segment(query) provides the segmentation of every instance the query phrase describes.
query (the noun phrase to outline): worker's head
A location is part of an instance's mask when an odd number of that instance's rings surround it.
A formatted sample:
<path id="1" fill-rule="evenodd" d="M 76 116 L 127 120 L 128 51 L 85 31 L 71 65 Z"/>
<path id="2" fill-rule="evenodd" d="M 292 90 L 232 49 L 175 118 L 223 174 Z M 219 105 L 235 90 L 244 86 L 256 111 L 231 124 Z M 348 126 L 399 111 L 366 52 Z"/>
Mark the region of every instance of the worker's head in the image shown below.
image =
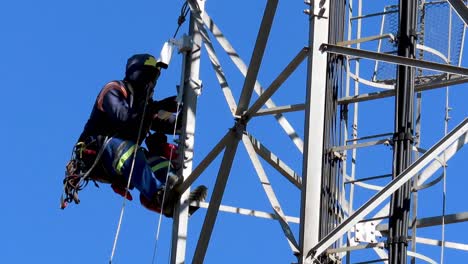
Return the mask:
<path id="1" fill-rule="evenodd" d="M 148 88 L 152 89 L 154 87 L 156 80 L 160 73 L 155 57 L 149 54 L 135 54 L 129 58 L 127 62 L 125 76 L 125 80 L 131 83 L 134 88 L 136 93 L 142 92 L 146 92 Z"/>

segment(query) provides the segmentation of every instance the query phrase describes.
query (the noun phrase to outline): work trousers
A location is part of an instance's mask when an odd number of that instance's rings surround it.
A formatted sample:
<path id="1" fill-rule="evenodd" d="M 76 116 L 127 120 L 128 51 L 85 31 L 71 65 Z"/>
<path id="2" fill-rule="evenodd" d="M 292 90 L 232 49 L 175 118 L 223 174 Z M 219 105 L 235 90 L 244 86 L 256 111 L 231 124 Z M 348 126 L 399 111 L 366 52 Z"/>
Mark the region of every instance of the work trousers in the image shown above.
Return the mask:
<path id="1" fill-rule="evenodd" d="M 155 198 L 157 191 L 165 185 L 167 173 L 170 168 L 169 161 L 161 157 L 152 157 L 148 160 L 145 155 L 143 148 L 137 148 L 131 179 L 131 186 L 135 187 L 144 196 L 149 200 L 153 200 Z M 101 159 L 102 164 L 111 178 L 111 181 L 119 181 L 123 177 L 127 183 L 130 176 L 134 153 L 138 145 L 134 142 L 117 138 L 111 138 L 104 146 L 104 150 Z"/>

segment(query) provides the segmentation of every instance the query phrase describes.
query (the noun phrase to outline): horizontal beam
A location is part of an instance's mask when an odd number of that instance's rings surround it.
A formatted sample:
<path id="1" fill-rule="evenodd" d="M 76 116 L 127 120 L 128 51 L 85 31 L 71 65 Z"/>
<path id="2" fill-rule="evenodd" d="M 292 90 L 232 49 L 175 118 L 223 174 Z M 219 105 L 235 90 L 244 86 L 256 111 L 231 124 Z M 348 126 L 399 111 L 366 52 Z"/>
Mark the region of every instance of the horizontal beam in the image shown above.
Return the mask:
<path id="1" fill-rule="evenodd" d="M 275 107 L 265 109 L 261 109 L 256 112 L 257 113 L 252 114 L 252 116 L 259 116 L 272 115 L 285 113 L 290 112 L 301 111 L 305 110 L 305 105 L 303 104 L 293 104 L 295 105 L 291 105 Z"/>
<path id="2" fill-rule="evenodd" d="M 326 254 L 333 254 L 358 250 L 373 248 L 377 247 L 382 248 L 386 247 L 385 246 L 385 243 L 381 242 L 377 243 L 372 243 L 358 244 L 360 245 L 346 247 L 338 248 L 327 249 L 326 252 Z"/>
<path id="3" fill-rule="evenodd" d="M 392 42 L 395 41 L 395 37 L 393 34 L 389 33 L 389 34 L 380 35 L 367 37 L 363 38 L 346 41 L 338 42 L 337 45 L 342 46 L 347 46 L 365 42 L 389 38 Z"/>
<path id="4" fill-rule="evenodd" d="M 462 212 L 464 213 L 451 214 L 449 215 L 432 217 L 417 219 L 415 224 L 416 224 L 417 229 L 418 228 L 430 227 L 444 224 L 453 224 L 468 221 L 468 212 Z M 388 224 L 381 224 L 376 227 L 376 230 L 383 232 L 387 232 L 388 230 Z"/>
<path id="5" fill-rule="evenodd" d="M 388 11 L 376 13 L 360 16 L 353 17 L 350 19 L 351 21 L 366 18 L 378 16 L 383 16 L 388 14 L 397 13 L 398 13 L 398 10 L 393 10 L 395 11 Z"/>
<path id="6" fill-rule="evenodd" d="M 354 149 L 372 146 L 384 144 L 388 144 L 390 141 L 390 139 L 381 139 L 379 140 L 366 142 L 364 143 L 353 144 L 342 146 L 333 147 L 332 146 L 331 151 L 341 151 Z"/>
<path id="7" fill-rule="evenodd" d="M 388 178 L 392 176 L 392 174 L 387 174 L 383 175 L 375 176 L 363 178 L 352 180 L 346 181 L 342 184 L 350 184 L 358 182 L 368 181 L 377 179 Z"/>
<path id="8" fill-rule="evenodd" d="M 330 246 L 343 235 L 390 196 L 404 184 L 414 177 L 420 171 L 441 154 L 446 149 L 461 138 L 467 136 L 468 130 L 468 118 L 465 118 L 457 127 L 444 137 L 412 164 L 375 195 L 371 198 L 353 214 L 342 222 L 333 230 L 315 245 L 307 254 L 307 258 L 314 258 L 321 254 Z"/>
<path id="9" fill-rule="evenodd" d="M 415 92 L 420 92 L 428 90 L 440 88 L 454 85 L 463 84 L 468 82 L 468 77 L 456 75 L 456 76 L 451 75 L 448 80 L 439 80 L 426 83 L 422 84 L 415 85 Z M 338 99 L 338 104 L 347 104 L 360 102 L 378 99 L 384 98 L 391 97 L 395 95 L 395 90 L 386 90 L 388 91 L 377 92 L 357 95 L 353 96 L 345 97 Z"/>
<path id="10" fill-rule="evenodd" d="M 431 70 L 468 76 L 468 69 L 447 64 L 443 64 L 420 60 L 402 57 L 394 55 L 381 53 L 370 51 L 352 48 L 329 44 L 322 44 L 320 48 L 322 52 L 326 52 L 331 53 L 351 56 L 387 62 L 389 63 Z"/>
<path id="11" fill-rule="evenodd" d="M 262 211 L 255 210 L 243 208 L 224 205 L 220 205 L 219 210 L 221 212 L 237 214 L 241 215 L 267 219 L 278 220 L 278 216 L 274 213 L 270 213 Z M 195 202 L 195 201 L 190 203 L 190 207 L 191 206 L 202 208 L 206 208 L 205 209 L 209 207 L 209 203 L 207 202 Z M 289 223 L 299 224 L 301 222 L 300 221 L 299 217 L 287 216 L 285 216 L 286 221 Z"/>
<path id="12" fill-rule="evenodd" d="M 381 134 L 377 134 L 366 136 L 365 136 L 358 138 L 354 138 L 346 140 L 347 144 L 349 142 L 360 141 L 370 139 L 381 137 L 386 137 L 395 135 L 392 133 L 383 133 Z"/>
<path id="13" fill-rule="evenodd" d="M 460 250 L 468 251 L 468 245 L 466 244 L 444 241 L 444 247 L 449 248 Z M 442 241 L 438 240 L 431 239 L 419 237 L 416 237 L 416 242 L 419 243 L 429 245 L 438 246 L 442 246 Z"/>

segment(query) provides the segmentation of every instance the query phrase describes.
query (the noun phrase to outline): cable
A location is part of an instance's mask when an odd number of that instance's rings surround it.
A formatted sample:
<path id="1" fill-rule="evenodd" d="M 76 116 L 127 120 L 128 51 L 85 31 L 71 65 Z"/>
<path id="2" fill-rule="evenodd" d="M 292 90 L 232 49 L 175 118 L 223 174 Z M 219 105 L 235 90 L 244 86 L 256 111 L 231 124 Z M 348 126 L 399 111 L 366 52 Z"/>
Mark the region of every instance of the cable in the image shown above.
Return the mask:
<path id="1" fill-rule="evenodd" d="M 153 250 L 152 262 L 150 263 L 154 263 L 157 251 L 161 225 L 162 221 L 162 217 L 164 210 L 164 204 L 166 196 L 166 189 L 164 189 L 163 194 L 163 198 L 161 204 L 161 212 L 159 216 L 156 232 L 154 249 Z M 186 20 L 186 17 L 190 11 L 190 8 L 187 1 L 185 1 L 181 8 L 180 15 L 179 15 L 177 23 L 178 25 L 173 35 L 173 39 L 174 38 L 176 37 L 179 30 L 182 25 Z M 173 132 L 173 138 L 174 140 L 175 136 L 176 133 L 180 107 L 180 103 L 178 101 L 177 105 L 177 109 L 176 113 L 175 124 Z M 173 151 L 170 152 L 169 161 L 169 166 L 171 166 L 172 158 Z M 168 168 L 166 176 L 166 185 L 169 176 L 170 170 L 170 168 Z"/>
<path id="2" fill-rule="evenodd" d="M 148 89 L 145 104 L 144 106 L 142 119 L 141 119 L 138 133 L 137 142 L 136 141 L 137 146 L 133 152 L 133 156 L 130 170 L 130 174 L 128 180 L 127 185 L 124 196 L 118 224 L 115 236 L 111 254 L 109 261 L 109 264 L 111 264 L 114 256 L 117 243 L 123 218 L 126 203 L 126 199 L 130 185 L 134 167 L 137 152 L 140 147 L 139 144 L 141 137 L 141 132 L 143 128 L 145 114 L 151 89 Z M 180 15 L 178 19 L 178 25 L 174 34 L 173 33 L 173 38 L 175 38 L 181 26 L 185 21 L 190 9 L 186 0 L 182 6 Z M 162 202 L 161 207 L 161 212 L 158 223 L 156 238 L 155 246 L 153 254 L 152 264 L 154 261 L 157 250 L 157 243 L 159 238 L 160 228 L 165 197 L 166 195 L 166 189 L 164 189 Z M 176 130 L 178 118 L 180 103 L 178 103 L 174 129 L 173 138 L 175 137 Z M 169 164 L 171 164 L 172 158 L 172 151 L 171 151 L 169 160 Z M 166 177 L 166 184 L 167 182 L 170 170 L 168 170 Z"/>
<path id="3" fill-rule="evenodd" d="M 156 231 L 155 244 L 153 252 L 152 262 L 150 263 L 154 263 L 155 257 L 157 252 L 157 248 L 159 237 L 161 224 L 162 220 L 162 216 L 164 211 L 164 205 L 166 194 L 166 187 L 163 192 L 163 198 L 161 204 L 161 212 L 159 216 L 158 223 Z M 175 137 L 176 132 L 177 128 L 177 125 L 180 107 L 180 103 L 178 101 L 177 106 L 177 108 L 175 122 L 173 133 L 173 140 Z M 169 157 L 169 167 L 167 171 L 166 178 L 166 185 L 169 176 L 171 163 L 172 161 L 173 152 L 171 149 Z"/>
<path id="4" fill-rule="evenodd" d="M 181 11 L 181 12 L 178 18 L 178 27 L 176 29 L 175 33 L 173 34 L 173 38 L 175 38 L 182 24 L 186 21 L 186 17 L 188 14 L 190 10 L 189 6 L 187 1 L 186 0 L 182 6 Z"/>
<path id="5" fill-rule="evenodd" d="M 442 206 L 442 219 L 441 244 L 440 263 L 442 264 L 444 263 L 445 243 L 445 224 L 446 206 L 447 184 L 446 180 L 447 176 L 447 162 L 445 153 L 444 151 L 443 158 L 443 183 Z M 448 123 L 450 119 L 449 112 L 450 112 L 449 99 L 449 91 L 450 91 L 449 87 L 446 87 L 445 109 L 444 128 L 444 135 L 448 135 Z M 452 10 L 453 9 L 449 8 L 449 31 L 448 29 L 449 34 L 448 47 L 448 63 L 450 63 L 451 51 L 451 41 L 452 19 Z"/>
<path id="6" fill-rule="evenodd" d="M 134 165 L 135 164 L 137 151 L 139 150 L 140 146 L 141 133 L 143 129 L 143 125 L 145 120 L 146 111 L 148 103 L 148 100 L 151 93 L 149 92 L 153 89 L 147 89 L 147 93 L 145 103 L 143 108 L 143 112 L 139 126 L 139 127 L 136 144 L 137 145 L 134 150 L 132 155 L 133 155 L 130 171 L 127 184 L 125 191 L 125 195 L 123 197 L 123 201 L 121 210 L 118 224 L 115 236 L 111 254 L 109 261 L 109 264 L 111 264 L 114 256 L 117 243 L 118 239 L 123 218 L 126 202 L 126 198 L 128 194 L 128 189 L 129 189 L 133 173 Z"/>

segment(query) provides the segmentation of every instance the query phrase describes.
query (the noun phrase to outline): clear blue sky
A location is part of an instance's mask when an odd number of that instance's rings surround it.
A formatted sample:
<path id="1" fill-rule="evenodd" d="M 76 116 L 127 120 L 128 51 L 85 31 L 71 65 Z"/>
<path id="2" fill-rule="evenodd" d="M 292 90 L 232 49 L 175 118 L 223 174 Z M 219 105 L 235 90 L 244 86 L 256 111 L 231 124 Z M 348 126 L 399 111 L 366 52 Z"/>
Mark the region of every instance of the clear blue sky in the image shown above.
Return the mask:
<path id="1" fill-rule="evenodd" d="M 109 258 L 123 200 L 104 184 L 98 189 L 91 185 L 80 193 L 82 204 L 69 206 L 64 212 L 58 208 L 65 165 L 70 156 L 72 148 L 88 117 L 98 90 L 108 81 L 122 78 L 126 59 L 134 53 L 148 52 L 157 55 L 164 41 L 172 36 L 183 1 L 116 0 L 50 1 L 17 0 L 0 2 L 0 74 L 2 85 L 2 128 L 0 132 L 3 149 L 0 155 L 2 167 L 2 190 L 0 194 L 0 263 L 106 263 Z M 290 263 L 294 260 L 278 224 L 273 221 L 242 216 L 220 213 L 206 258 L 206 263 Z M 267 87 L 277 75 L 301 48 L 307 45 L 308 19 L 301 11 L 306 7 L 302 1 L 280 1 L 269 43 L 259 77 L 262 86 Z M 207 58 L 203 51 L 201 78 L 204 84 L 198 112 L 195 148 L 195 163 L 201 160 L 234 123 Z M 206 8 L 244 60 L 248 64 L 266 1 L 245 1 L 207 1 Z M 114 263 L 151 263 L 158 216 L 144 209 L 137 200 L 127 205 Z M 269 205 L 242 145 L 240 145 L 222 204 L 271 212 Z M 249 124 L 249 130 L 296 171 L 301 172 L 301 155 L 272 117 L 261 117 Z M 443 92 L 429 92 L 425 106 L 427 112 L 423 147 L 430 147 L 443 133 Z M 299 216 L 300 193 L 266 164 L 267 172 L 287 215 Z M 305 93 L 305 62 L 273 98 L 278 105 L 302 103 Z M 456 156 L 449 181 L 449 213 L 464 210 L 456 195 L 461 186 L 466 186 L 466 179 L 460 179 L 466 172 L 460 164 L 468 158 L 466 149 Z M 173 95 L 180 80 L 180 56 L 176 55 L 170 68 L 162 74 L 155 93 L 155 100 Z M 467 116 L 466 99 L 468 95 L 466 88 L 457 87 L 450 91 L 453 109 L 451 128 Z M 240 94 L 243 78 L 223 53 L 219 46 L 215 45 L 236 99 Z M 362 135 L 390 132 L 393 125 L 391 117 L 379 128 L 373 120 L 382 121 L 382 115 L 373 112 L 363 116 Z M 167 263 L 172 222 L 164 218 L 158 246 L 157 263 Z M 205 211 L 201 210 L 191 218 L 189 229 L 188 260 L 192 256 Z M 220 161 L 219 157 L 196 183 L 206 185 L 212 190 Z M 428 216 L 441 214 L 441 193 L 438 187 L 434 195 L 423 197 L 435 207 L 425 207 Z M 293 113 L 287 115 L 299 135 L 303 135 L 303 113 Z M 460 229 L 450 231 L 448 239 L 459 242 L 468 242 L 459 232 L 467 233 L 468 227 L 463 224 Z M 383 112 L 392 111 L 393 103 L 387 99 L 381 106 L 388 107 Z M 438 248 L 429 248 L 433 258 L 438 259 Z M 363 175 L 370 175 L 372 166 L 362 171 Z M 381 7 L 370 5 L 370 9 L 381 11 Z M 430 234 L 438 238 L 438 228 Z M 186 32 L 187 22 L 178 34 Z M 298 226 L 293 224 L 292 228 L 297 234 Z M 369 103 L 362 111 L 369 110 Z"/>

